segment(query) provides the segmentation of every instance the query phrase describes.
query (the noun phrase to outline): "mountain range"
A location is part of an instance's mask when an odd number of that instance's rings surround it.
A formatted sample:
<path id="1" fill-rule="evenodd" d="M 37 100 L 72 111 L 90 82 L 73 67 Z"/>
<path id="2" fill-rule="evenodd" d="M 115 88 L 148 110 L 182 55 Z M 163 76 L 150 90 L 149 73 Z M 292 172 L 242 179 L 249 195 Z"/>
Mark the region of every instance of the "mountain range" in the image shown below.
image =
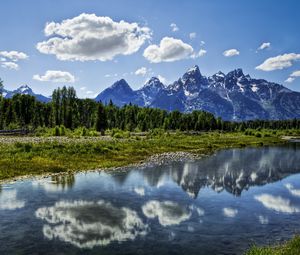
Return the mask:
<path id="1" fill-rule="evenodd" d="M 202 110 L 210 112 L 217 116 L 221 117 L 225 120 L 241 120 L 264 119 L 291 119 L 300 117 L 300 93 L 291 90 L 279 84 L 260 79 L 255 79 L 243 73 L 242 69 L 237 69 L 226 74 L 219 72 L 209 77 L 203 76 L 200 71 L 197 65 L 187 71 L 181 78 L 167 86 L 161 83 L 159 79 L 154 77 L 147 81 L 143 87 L 137 90 L 132 90 L 128 83 L 123 79 L 116 82 L 110 87 L 106 89 L 97 96 L 95 100 L 107 103 L 111 99 L 116 104 L 120 106 L 124 104 L 132 103 L 141 106 L 152 107 L 164 109 L 169 111 L 176 110 L 183 112 L 190 112 L 194 110 Z"/>
<path id="2" fill-rule="evenodd" d="M 45 102 L 46 103 L 51 101 L 51 99 L 50 97 L 42 96 L 44 95 L 34 93 L 32 89 L 27 85 L 23 85 L 18 88 L 18 89 L 11 91 L 9 91 L 5 89 L 3 89 L 2 94 L 4 98 L 12 98 L 14 95 L 19 94 L 29 95 L 34 96 L 37 100 L 41 102 Z"/>
<path id="3" fill-rule="evenodd" d="M 242 69 L 236 69 L 226 74 L 219 72 L 211 76 L 207 77 L 201 74 L 197 65 L 188 70 L 183 76 L 176 81 L 168 85 L 163 84 L 158 78 L 154 77 L 150 78 L 139 90 L 133 90 L 124 79 L 117 81 L 111 86 L 102 91 L 94 100 L 108 103 L 111 99 L 115 105 L 121 106 L 130 103 L 145 107 L 150 107 L 164 109 L 169 111 L 176 110 L 183 112 L 191 112 L 194 110 L 202 110 L 210 112 L 216 116 L 226 120 L 233 120 L 238 121 L 242 120 L 265 119 L 285 119 L 300 118 L 300 92 L 293 91 L 279 84 L 261 79 L 256 79 L 244 74 Z M 51 101 L 51 98 L 39 94 L 35 94 L 29 86 L 24 85 L 16 90 L 12 91 L 3 90 L 4 97 L 9 98 L 16 94 L 26 94 L 35 96 L 39 101 L 46 102 Z"/>

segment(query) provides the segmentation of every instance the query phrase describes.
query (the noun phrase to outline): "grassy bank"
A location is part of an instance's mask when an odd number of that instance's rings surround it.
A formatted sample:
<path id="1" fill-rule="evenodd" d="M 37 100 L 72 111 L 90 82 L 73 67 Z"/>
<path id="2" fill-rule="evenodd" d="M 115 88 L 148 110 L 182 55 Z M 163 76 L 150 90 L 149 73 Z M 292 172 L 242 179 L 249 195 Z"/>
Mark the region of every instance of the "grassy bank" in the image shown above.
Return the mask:
<path id="1" fill-rule="evenodd" d="M 284 244 L 271 247 L 259 247 L 255 246 L 250 249 L 246 254 L 247 255 L 299 255 L 300 253 L 300 236 L 297 236 L 285 243 Z"/>
<path id="2" fill-rule="evenodd" d="M 118 167 L 140 162 L 154 154 L 168 152 L 182 151 L 200 154 L 208 154 L 218 149 L 225 148 L 236 147 L 270 145 L 283 142 L 279 135 L 271 132 L 267 134 L 257 135 L 251 135 L 240 132 L 229 133 L 209 132 L 201 134 L 191 135 L 192 134 L 158 132 L 147 134 L 146 136 L 122 134 L 117 136 L 100 138 L 101 137 L 40 137 L 0 138 L 0 179 L 2 180 L 18 176 L 29 175 L 36 175 L 50 173 L 71 172 L 81 170 Z"/>

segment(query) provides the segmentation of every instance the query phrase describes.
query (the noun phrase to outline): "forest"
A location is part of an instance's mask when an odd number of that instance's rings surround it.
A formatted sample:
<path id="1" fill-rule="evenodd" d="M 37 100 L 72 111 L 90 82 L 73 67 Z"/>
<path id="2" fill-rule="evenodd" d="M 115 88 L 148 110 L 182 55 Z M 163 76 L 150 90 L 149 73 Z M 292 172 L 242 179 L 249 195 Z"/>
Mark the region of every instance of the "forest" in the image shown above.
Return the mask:
<path id="1" fill-rule="evenodd" d="M 103 134 L 105 130 L 116 128 L 122 130 L 140 132 L 156 129 L 190 131 L 207 131 L 211 130 L 234 131 L 244 131 L 247 129 L 300 129 L 300 120 L 296 119 L 288 120 L 254 120 L 243 122 L 224 121 L 220 118 L 216 118 L 213 114 L 203 111 L 194 111 L 190 113 L 182 113 L 178 111 L 169 112 L 161 109 L 140 107 L 136 105 L 129 104 L 121 107 L 114 105 L 112 101 L 106 104 L 90 99 L 78 99 L 74 87 L 64 87 L 55 89 L 52 94 L 52 101 L 48 103 L 43 103 L 36 100 L 34 96 L 18 94 L 9 99 L 5 98 L 0 94 L 0 130 L 18 129 L 18 128 L 34 130 L 39 127 L 47 127 L 51 128 L 61 126 L 65 127 L 72 130 L 80 127 L 84 127 L 88 129 L 95 129 Z M 0 79 L 0 93 L 3 87 Z"/>

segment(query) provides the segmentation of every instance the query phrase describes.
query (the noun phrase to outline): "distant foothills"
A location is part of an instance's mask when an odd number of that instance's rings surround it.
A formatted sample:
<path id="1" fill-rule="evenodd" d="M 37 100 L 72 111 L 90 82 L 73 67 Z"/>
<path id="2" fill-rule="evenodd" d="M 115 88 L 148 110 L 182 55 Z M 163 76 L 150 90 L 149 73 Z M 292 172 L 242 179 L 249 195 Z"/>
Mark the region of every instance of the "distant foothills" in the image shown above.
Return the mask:
<path id="1" fill-rule="evenodd" d="M 150 78 L 139 90 L 133 90 L 124 79 L 119 80 L 96 96 L 95 101 L 107 104 L 112 101 L 115 105 L 120 107 L 129 104 L 136 105 L 140 107 L 158 108 L 163 110 L 170 111 L 176 110 L 185 113 L 190 113 L 196 110 L 205 111 L 211 113 L 216 117 L 220 117 L 224 120 L 233 121 L 244 121 L 257 119 L 268 120 L 285 120 L 289 119 L 300 118 L 300 92 L 293 91 L 279 84 L 260 79 L 256 79 L 244 74 L 242 69 L 237 69 L 226 74 L 219 72 L 209 77 L 202 75 L 197 65 L 188 70 L 183 76 L 176 81 L 168 85 L 163 84 L 158 78 L 154 77 Z M 51 101 L 51 97 L 47 97 L 39 94 L 35 94 L 29 86 L 24 85 L 13 91 L 2 89 L 3 98 L 11 98 L 17 94 L 23 94 L 35 96 L 38 101 L 46 103 Z"/>

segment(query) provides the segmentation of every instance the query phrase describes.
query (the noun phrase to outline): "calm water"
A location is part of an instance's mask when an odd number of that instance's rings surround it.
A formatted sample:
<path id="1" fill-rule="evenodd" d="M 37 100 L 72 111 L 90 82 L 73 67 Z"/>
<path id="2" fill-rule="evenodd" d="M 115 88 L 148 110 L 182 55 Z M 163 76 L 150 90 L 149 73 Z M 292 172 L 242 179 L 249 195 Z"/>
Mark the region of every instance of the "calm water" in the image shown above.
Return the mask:
<path id="1" fill-rule="evenodd" d="M 300 233 L 300 148 L 298 142 L 286 146 L 224 150 L 204 159 L 192 162 L 179 162 L 157 167 L 137 168 L 109 174 L 104 172 L 83 174 L 35 181 L 26 181 L 13 184 L 2 185 L 0 196 L 0 254 L 182 254 L 242 254 L 253 243 L 266 244 L 290 238 L 295 233 Z"/>

